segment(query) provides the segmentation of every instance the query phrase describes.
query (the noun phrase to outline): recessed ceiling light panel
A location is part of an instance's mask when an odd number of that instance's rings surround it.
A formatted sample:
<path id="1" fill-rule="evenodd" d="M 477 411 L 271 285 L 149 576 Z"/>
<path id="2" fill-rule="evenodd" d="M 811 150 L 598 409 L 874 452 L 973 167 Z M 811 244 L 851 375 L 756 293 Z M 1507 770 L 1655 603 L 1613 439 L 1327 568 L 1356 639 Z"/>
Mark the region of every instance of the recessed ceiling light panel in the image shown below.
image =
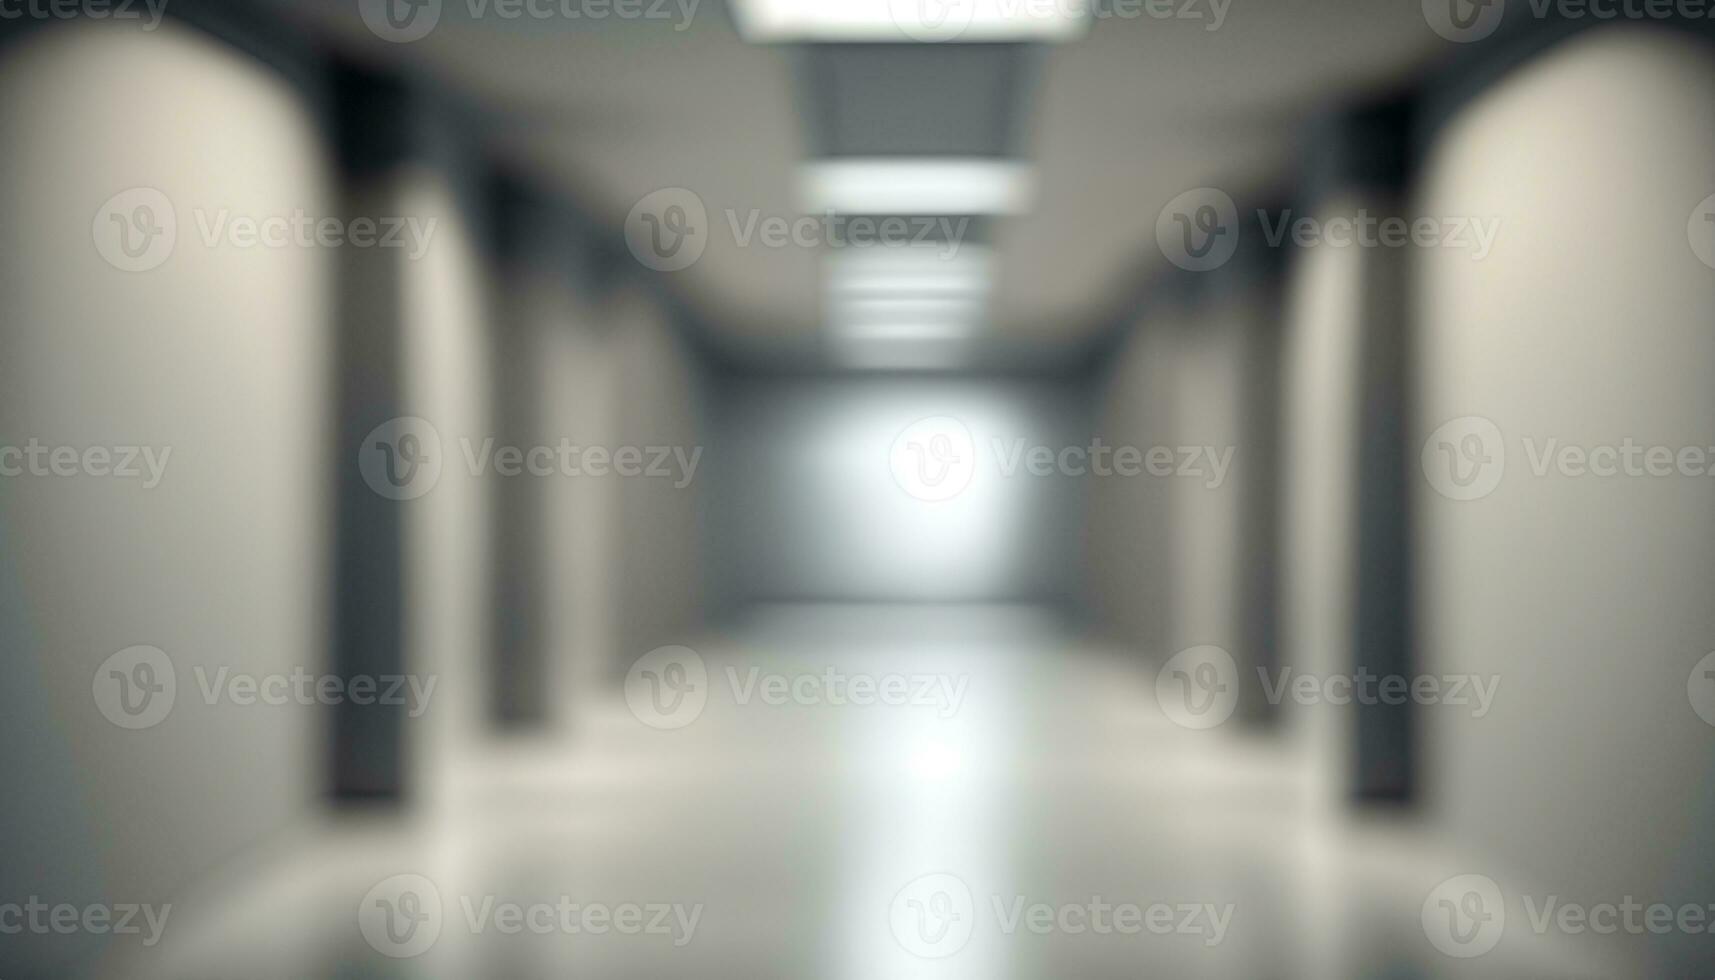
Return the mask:
<path id="1" fill-rule="evenodd" d="M 1089 8 L 1086 0 L 734 0 L 741 33 L 752 42 L 983 42 L 1066 41 L 1079 37 L 1088 28 Z"/>
<path id="2" fill-rule="evenodd" d="M 889 215 L 1011 215 L 1027 211 L 1035 197 L 1035 172 L 1029 164 L 1006 160 L 970 158 L 901 158 L 879 157 L 823 160 L 801 165 L 799 176 L 799 207 L 806 213 Z"/>

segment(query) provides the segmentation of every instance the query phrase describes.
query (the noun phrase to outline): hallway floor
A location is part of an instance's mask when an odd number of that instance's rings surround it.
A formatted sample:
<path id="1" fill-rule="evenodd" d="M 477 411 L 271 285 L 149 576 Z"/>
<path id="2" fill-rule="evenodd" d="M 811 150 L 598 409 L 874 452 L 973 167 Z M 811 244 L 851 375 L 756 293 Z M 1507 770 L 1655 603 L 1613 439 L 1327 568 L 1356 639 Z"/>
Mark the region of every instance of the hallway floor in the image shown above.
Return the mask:
<path id="1" fill-rule="evenodd" d="M 457 977 L 966 978 L 1604 976 L 1586 953 L 1509 943 L 1480 960 L 1450 960 L 1429 945 L 1419 918 L 1424 897 L 1437 882 L 1465 870 L 1396 819 L 1358 824 L 1332 817 L 1311 767 L 1283 741 L 1228 726 L 1210 732 L 1179 729 L 1156 708 L 1153 670 L 1073 635 L 1049 612 L 1025 608 L 781 607 L 757 611 L 743 628 L 696 645 L 706 669 L 706 707 L 685 727 L 661 731 L 643 724 L 620 696 L 585 705 L 565 739 L 498 743 L 472 755 L 445 807 L 404 818 L 346 817 L 307 830 L 240 879 L 184 897 L 186 930 L 148 960 L 148 975 L 167 977 Z M 905 704 L 833 703 L 855 678 L 870 678 Z M 388 940 L 359 909 L 433 916 L 407 941 L 406 918 Z M 439 902 L 400 905 L 395 875 L 425 877 Z"/>

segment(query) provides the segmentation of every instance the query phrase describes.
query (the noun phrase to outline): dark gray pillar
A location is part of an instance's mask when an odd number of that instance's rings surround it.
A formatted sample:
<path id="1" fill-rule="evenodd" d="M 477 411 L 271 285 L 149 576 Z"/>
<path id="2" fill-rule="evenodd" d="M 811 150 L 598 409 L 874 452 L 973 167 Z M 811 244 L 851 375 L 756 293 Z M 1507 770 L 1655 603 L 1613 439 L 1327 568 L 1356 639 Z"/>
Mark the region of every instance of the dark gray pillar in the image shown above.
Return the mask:
<path id="1" fill-rule="evenodd" d="M 337 478 L 333 671 L 343 678 L 405 673 L 403 641 L 403 510 L 411 501 L 386 497 L 365 479 L 359 460 L 379 447 L 364 445 L 377 429 L 402 414 L 403 279 L 394 250 L 346 247 L 335 253 L 339 303 L 335 346 L 337 387 L 336 458 Z M 403 82 L 344 65 L 336 70 L 336 123 L 346 216 L 374 215 L 387 193 L 387 177 L 408 158 L 413 142 L 414 103 Z M 404 793 L 403 705 L 356 705 L 347 701 L 333 708 L 332 790 L 341 799 L 395 799 Z"/>
<path id="2" fill-rule="evenodd" d="M 1364 263 L 1360 360 L 1355 554 L 1353 672 L 1410 678 L 1417 670 L 1412 507 L 1417 484 L 1417 456 L 1411 441 L 1411 253 L 1406 249 L 1372 248 Z M 1390 214 L 1406 215 L 1413 105 L 1402 98 L 1360 109 L 1333 121 L 1324 142 L 1328 152 L 1312 184 L 1327 193 L 1353 192 Z M 1414 708 L 1408 700 L 1401 704 L 1355 703 L 1352 791 L 1358 800 L 1406 802 L 1415 798 L 1418 767 Z"/>

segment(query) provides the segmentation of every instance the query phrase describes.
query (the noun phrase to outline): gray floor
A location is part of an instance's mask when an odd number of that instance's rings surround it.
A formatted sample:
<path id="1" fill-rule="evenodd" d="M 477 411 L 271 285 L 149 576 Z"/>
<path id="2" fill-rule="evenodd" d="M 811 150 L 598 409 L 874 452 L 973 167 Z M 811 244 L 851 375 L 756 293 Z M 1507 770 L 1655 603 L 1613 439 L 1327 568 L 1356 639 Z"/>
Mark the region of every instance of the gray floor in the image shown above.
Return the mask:
<path id="1" fill-rule="evenodd" d="M 706 708 L 686 727 L 661 731 L 641 723 L 618 694 L 579 706 L 579 726 L 559 738 L 497 743 L 473 754 L 448 802 L 402 819 L 353 815 L 314 826 L 178 903 L 173 941 L 120 968 L 126 975 L 169 977 L 812 977 L 823 978 L 1448 977 L 1621 976 L 1630 970 L 1596 954 L 1513 937 L 1481 960 L 1451 960 L 1428 943 L 1419 915 L 1430 888 L 1464 868 L 1401 818 L 1355 820 L 1319 789 L 1318 766 L 1288 738 L 1179 729 L 1156 709 L 1152 672 L 1132 658 L 1076 638 L 1043 610 L 986 607 L 957 609 L 784 608 L 759 611 L 745 628 L 696 644 L 707 666 Z M 797 677 L 931 675 L 964 692 L 958 703 L 867 705 L 741 701 L 752 667 Z M 441 914 L 410 938 L 425 950 L 366 941 L 362 911 L 396 898 L 401 873 L 427 878 Z M 629 932 L 565 932 L 558 919 L 558 903 L 645 906 Z M 557 907 L 510 935 L 482 914 L 506 903 Z M 1007 925 L 1020 904 L 1054 909 L 1048 926 Z M 1144 918 L 1123 932 L 1117 911 L 1091 921 L 1090 905 L 1137 906 Z M 661 930 L 648 929 L 656 904 L 665 908 Z"/>

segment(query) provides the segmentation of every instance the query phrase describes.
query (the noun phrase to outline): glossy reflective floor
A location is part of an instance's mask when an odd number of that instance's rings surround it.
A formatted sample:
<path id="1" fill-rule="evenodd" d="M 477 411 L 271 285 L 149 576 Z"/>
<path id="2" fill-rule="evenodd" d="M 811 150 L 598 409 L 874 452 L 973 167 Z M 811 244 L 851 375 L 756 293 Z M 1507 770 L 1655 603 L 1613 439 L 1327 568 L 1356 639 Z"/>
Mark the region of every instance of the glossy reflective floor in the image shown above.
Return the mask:
<path id="1" fill-rule="evenodd" d="M 810 978 L 1469 977 L 1624 976 L 1633 971 L 1608 948 L 1573 948 L 1514 936 L 1480 960 L 1449 959 L 1425 939 L 1423 902 L 1436 883 L 1465 869 L 1402 816 L 1357 819 L 1322 790 L 1324 768 L 1288 736 L 1180 729 L 1158 709 L 1152 671 L 1068 633 L 1052 614 L 1029 608 L 815 608 L 759 610 L 745 627 L 700 643 L 706 701 L 691 723 L 665 731 L 645 724 L 618 693 L 580 706 L 578 726 L 556 739 L 503 742 L 475 749 L 455 774 L 449 801 L 406 816 L 352 816 L 311 828 L 181 902 L 186 928 L 126 974 L 164 977 Z M 419 893 L 405 903 L 401 880 Z"/>

